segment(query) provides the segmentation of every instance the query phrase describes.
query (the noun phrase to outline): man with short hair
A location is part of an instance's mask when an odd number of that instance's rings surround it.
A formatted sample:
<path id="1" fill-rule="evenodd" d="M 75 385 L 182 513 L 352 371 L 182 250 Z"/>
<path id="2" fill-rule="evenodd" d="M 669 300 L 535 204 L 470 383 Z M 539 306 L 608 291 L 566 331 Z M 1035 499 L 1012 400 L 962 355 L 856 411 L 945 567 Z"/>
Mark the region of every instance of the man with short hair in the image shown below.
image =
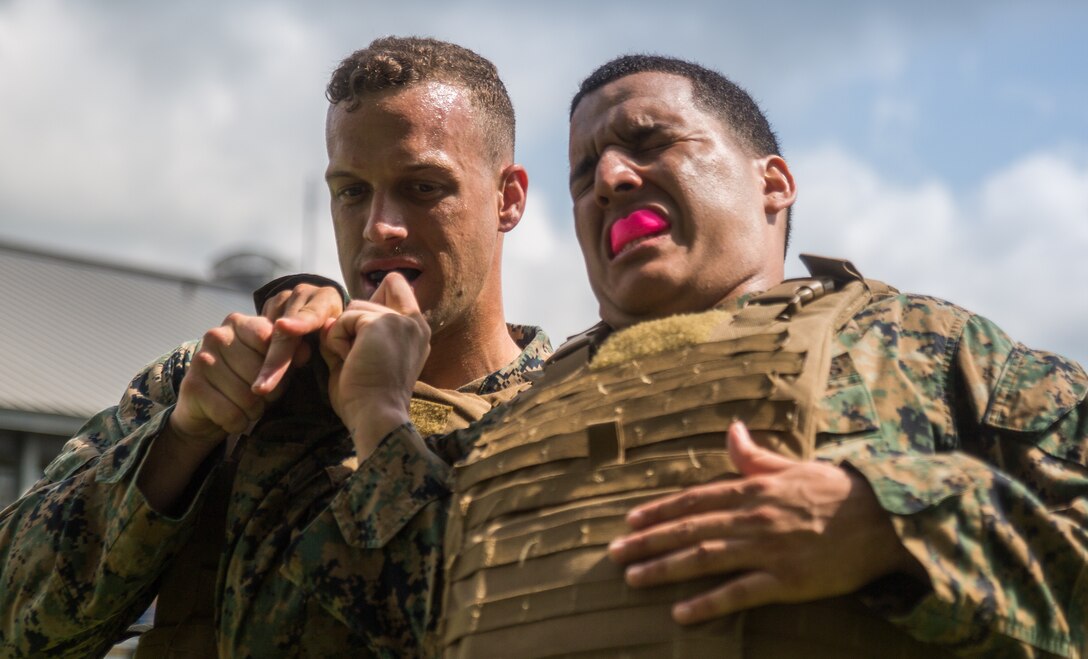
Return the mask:
<path id="1" fill-rule="evenodd" d="M 452 470 L 425 450 L 398 402 L 405 390 L 378 393 L 389 376 L 372 376 L 357 449 L 372 486 L 356 508 L 372 511 L 366 524 L 390 537 L 410 536 L 418 547 L 438 540 L 416 532 L 418 518 L 445 519 L 441 644 L 450 657 L 603 654 L 784 657 L 1082 656 L 1085 650 L 1088 478 L 1088 375 L 1074 362 L 1016 344 L 990 322 L 941 300 L 904 294 L 860 275 L 849 262 L 807 256 L 812 278 L 782 281 L 788 214 L 796 196 L 795 182 L 762 114 L 745 92 L 716 72 L 670 57 L 628 56 L 609 62 L 586 79 L 571 105 L 570 164 L 576 230 L 604 322 L 557 350 L 534 387 L 464 431 L 428 442 L 442 454 L 459 460 Z M 413 347 L 363 325 L 348 311 L 329 331 L 333 364 Z M 383 490 L 379 477 L 393 467 L 431 485 L 406 497 Z M 407 616 L 428 642 L 436 612 L 382 611 Z M 380 326 L 413 307 L 407 300 L 380 316 Z M 354 566 L 365 570 L 365 551 Z"/>
<path id="2" fill-rule="evenodd" d="M 307 360 L 315 345 L 298 339 L 340 313 L 342 304 L 311 286 L 261 291 L 281 320 L 234 314 L 199 342 L 184 345 L 138 374 L 120 404 L 94 417 L 48 468 L 45 479 L 0 516 L 0 589 L 3 605 L 0 641 L 4 656 L 84 656 L 102 654 L 159 593 L 155 629 L 141 637 L 138 656 L 339 656 L 366 653 L 356 629 L 338 618 L 335 575 L 295 584 L 283 569 L 283 559 L 314 517 L 329 511 L 345 525 L 334 543 L 365 541 L 352 532 L 352 501 L 358 497 L 352 431 L 362 423 L 352 414 L 365 390 L 352 387 L 352 373 L 329 372 L 322 359 Z M 328 84 L 328 186 L 342 272 L 354 301 L 346 307 L 355 315 L 406 297 L 419 300 L 403 329 L 420 342 L 412 356 L 419 381 L 406 383 L 405 409 L 423 432 L 447 432 L 463 426 L 518 391 L 551 350 L 540 329 L 505 324 L 500 281 L 503 237 L 522 217 L 528 181 L 524 168 L 514 162 L 514 113 L 504 86 L 491 62 L 462 47 L 428 38 L 380 38 L 343 61 Z M 428 558 L 404 546 L 383 555 L 380 569 L 403 575 Z M 401 577 L 397 594 L 408 602 L 420 599 L 417 582 Z M 337 410 L 329 406 L 328 389 L 336 391 Z M 302 364 L 284 378 L 288 363 Z"/>

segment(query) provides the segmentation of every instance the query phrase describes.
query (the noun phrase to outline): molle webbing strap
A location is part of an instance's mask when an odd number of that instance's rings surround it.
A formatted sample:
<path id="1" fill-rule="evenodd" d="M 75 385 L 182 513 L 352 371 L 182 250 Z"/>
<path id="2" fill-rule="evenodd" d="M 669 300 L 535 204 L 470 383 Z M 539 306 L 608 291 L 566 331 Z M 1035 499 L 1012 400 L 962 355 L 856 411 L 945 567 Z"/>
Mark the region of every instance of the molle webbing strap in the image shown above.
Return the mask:
<path id="1" fill-rule="evenodd" d="M 660 588 L 632 589 L 625 586 L 621 569 L 607 558 L 607 543 L 625 530 L 624 515 L 635 505 L 691 485 L 732 477 L 736 471 L 725 448 L 725 432 L 733 419 L 744 419 L 757 443 L 800 460 L 813 456 L 817 408 L 825 393 L 833 334 L 867 303 L 873 291 L 864 279 L 837 277 L 788 281 L 757 297 L 739 312 L 713 311 L 646 322 L 611 334 L 589 360 L 589 341 L 583 340 L 547 366 L 542 379 L 485 429 L 468 458 L 455 468 L 454 500 L 446 536 L 446 587 L 442 638 L 447 657 L 616 656 L 680 657 L 697 656 L 869 656 L 889 638 L 896 644 L 902 636 L 851 599 L 830 600 L 784 608 L 767 607 L 689 628 L 680 628 L 670 619 L 671 604 L 722 583 L 716 578 Z M 788 617 L 762 624 L 769 611 L 789 612 Z M 898 654 L 901 644 L 882 656 L 922 656 L 918 653 Z"/>

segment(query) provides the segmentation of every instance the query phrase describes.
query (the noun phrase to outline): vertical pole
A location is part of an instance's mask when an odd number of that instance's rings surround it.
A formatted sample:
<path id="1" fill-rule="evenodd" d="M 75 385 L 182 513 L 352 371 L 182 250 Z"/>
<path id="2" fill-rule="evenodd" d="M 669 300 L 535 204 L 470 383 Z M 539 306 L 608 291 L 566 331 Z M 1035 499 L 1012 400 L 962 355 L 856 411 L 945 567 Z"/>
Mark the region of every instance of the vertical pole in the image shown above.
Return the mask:
<path id="1" fill-rule="evenodd" d="M 41 465 L 42 451 L 41 444 L 33 435 L 26 433 L 18 433 L 17 439 L 20 449 L 20 465 L 18 487 L 20 495 L 29 490 L 32 485 L 38 481 L 42 474 Z"/>
<path id="2" fill-rule="evenodd" d="M 308 177 L 303 181 L 302 235 L 300 246 L 301 251 L 300 258 L 300 269 L 304 272 L 312 272 L 316 265 L 316 214 L 314 210 L 317 197 L 316 186 L 313 180 Z"/>

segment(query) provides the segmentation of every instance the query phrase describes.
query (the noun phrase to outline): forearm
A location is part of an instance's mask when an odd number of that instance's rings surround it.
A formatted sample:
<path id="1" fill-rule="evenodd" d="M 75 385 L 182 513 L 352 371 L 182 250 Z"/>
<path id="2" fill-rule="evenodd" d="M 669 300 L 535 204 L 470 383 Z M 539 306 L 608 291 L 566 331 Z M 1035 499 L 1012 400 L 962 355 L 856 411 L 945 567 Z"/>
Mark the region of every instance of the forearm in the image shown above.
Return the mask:
<path id="1" fill-rule="evenodd" d="M 382 440 L 374 454 L 349 476 L 327 506 L 290 547 L 285 560 L 284 575 L 302 589 L 309 590 L 329 613 L 366 639 L 374 651 L 395 652 L 398 647 L 410 654 L 429 641 L 439 618 L 442 550 L 449 490 L 446 482 L 451 468 L 426 449 L 412 426 L 401 426 Z"/>
<path id="2" fill-rule="evenodd" d="M 917 602 L 904 601 L 893 593 L 869 592 L 867 600 L 920 640 L 949 645 L 984 656 L 1032 656 L 1031 652 L 1044 651 L 1067 657 L 1076 643 L 1083 643 L 1083 624 L 1088 596 L 1084 579 L 1088 564 L 1088 539 L 1083 530 L 1086 521 L 1074 511 L 1088 504 L 1088 482 L 1072 468 L 1065 475 L 1082 482 L 1063 479 L 1070 492 L 1080 488 L 1067 509 L 1049 507 L 1021 483 L 983 462 L 962 453 L 935 455 L 903 455 L 874 460 L 858 460 L 852 463 L 873 485 L 903 545 L 925 569 L 931 590 Z"/>
<path id="3" fill-rule="evenodd" d="M 188 536 L 192 514 L 182 519 L 167 518 L 153 510 L 135 485 L 136 474 L 154 423 L 119 442 L 79 472 L 63 480 L 36 488 L 9 508 L 0 525 L 0 638 L 25 652 L 38 656 L 74 653 L 84 656 L 99 654 L 150 604 L 158 575 Z"/>
<path id="4" fill-rule="evenodd" d="M 193 486 L 206 475 L 204 467 L 209 457 L 216 449 L 215 444 L 180 435 L 168 421 L 151 443 L 137 479 L 137 486 L 153 509 L 168 515 L 178 515 L 191 505 L 196 490 Z"/>

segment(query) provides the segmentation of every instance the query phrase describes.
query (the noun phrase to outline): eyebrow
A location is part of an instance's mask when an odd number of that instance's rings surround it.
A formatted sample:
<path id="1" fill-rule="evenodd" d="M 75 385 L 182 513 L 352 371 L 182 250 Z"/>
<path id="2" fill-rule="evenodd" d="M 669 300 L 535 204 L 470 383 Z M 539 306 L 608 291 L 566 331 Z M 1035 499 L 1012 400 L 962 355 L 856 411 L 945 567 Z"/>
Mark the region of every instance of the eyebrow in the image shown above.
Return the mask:
<path id="1" fill-rule="evenodd" d="M 354 178 L 355 176 L 349 172 L 341 170 L 327 171 L 324 177 L 326 181 L 339 178 Z"/>

